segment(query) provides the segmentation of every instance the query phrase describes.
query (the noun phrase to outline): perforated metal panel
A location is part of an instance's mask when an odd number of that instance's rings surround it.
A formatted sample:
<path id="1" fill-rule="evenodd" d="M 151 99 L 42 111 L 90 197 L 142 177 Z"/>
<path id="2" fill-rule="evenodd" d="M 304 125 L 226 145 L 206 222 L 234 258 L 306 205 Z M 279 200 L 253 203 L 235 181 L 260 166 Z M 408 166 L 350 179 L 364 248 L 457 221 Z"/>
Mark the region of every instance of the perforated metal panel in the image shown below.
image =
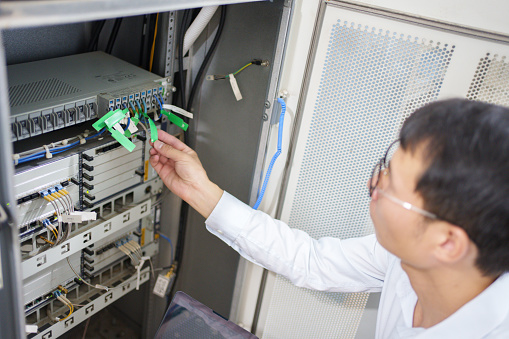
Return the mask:
<path id="1" fill-rule="evenodd" d="M 455 32 L 453 27 L 447 31 L 442 27 L 433 28 L 432 22 L 424 26 L 409 19 L 403 21 L 390 16 L 354 10 L 351 6 L 343 8 L 331 1 L 327 0 L 311 63 L 311 71 L 307 76 L 308 84 L 300 94 L 306 99 L 300 112 L 300 122 L 294 143 L 290 168 L 285 182 L 286 188 L 281 216 L 290 226 L 304 230 L 315 238 L 326 236 L 345 238 L 361 236 L 374 232 L 369 215 L 369 204 L 367 181 L 375 162 L 383 155 L 386 148 L 397 136 L 403 121 L 416 109 L 433 100 L 460 97 L 491 102 L 509 106 L 509 67 L 508 62 L 509 46 L 505 43 L 480 37 L 475 33 Z M 263 338 L 354 338 L 367 298 L 367 294 L 324 293 L 297 288 L 278 275 L 272 289 L 266 292 L 269 299 L 263 333 Z"/>
<path id="2" fill-rule="evenodd" d="M 466 97 L 471 100 L 481 101 L 508 106 L 509 104 L 509 65 L 505 56 L 491 55 L 487 52 L 486 56 L 480 59 L 473 79 Z"/>
<path id="3" fill-rule="evenodd" d="M 69 94 L 80 92 L 81 90 L 60 80 L 55 78 L 48 79 L 19 85 L 11 86 L 9 89 L 9 98 L 11 107 L 27 104 L 43 100 L 45 100 L 62 96 Z"/>
<path id="4" fill-rule="evenodd" d="M 283 213 L 290 226 L 304 230 L 314 238 L 329 236 L 341 238 L 359 237 L 372 233 L 373 229 L 368 210 L 369 201 L 366 183 L 374 164 L 383 154 L 387 146 L 395 139 L 404 119 L 416 109 L 438 97 L 450 62 L 454 55 L 455 47 L 450 41 L 436 40 L 428 34 L 414 35 L 404 30 L 393 29 L 389 22 L 374 26 L 368 15 L 351 21 L 343 9 L 327 8 L 315 59 L 305 106 Z M 267 338 L 354 338 L 368 297 L 368 293 L 324 293 L 295 287 L 284 278 L 277 276 L 262 337 Z"/>
<path id="5" fill-rule="evenodd" d="M 361 236 L 372 232 L 367 212 L 369 200 L 364 187 L 373 165 L 381 156 L 385 148 L 396 138 L 396 134 L 404 119 L 417 108 L 437 98 L 454 48 L 446 43 L 436 42 L 395 32 L 378 27 L 371 27 L 358 22 L 351 22 L 339 19 L 332 27 L 325 62 L 322 67 L 319 87 L 300 171 L 289 221 L 291 226 L 305 230 L 313 237 L 333 236 L 341 238 Z"/>

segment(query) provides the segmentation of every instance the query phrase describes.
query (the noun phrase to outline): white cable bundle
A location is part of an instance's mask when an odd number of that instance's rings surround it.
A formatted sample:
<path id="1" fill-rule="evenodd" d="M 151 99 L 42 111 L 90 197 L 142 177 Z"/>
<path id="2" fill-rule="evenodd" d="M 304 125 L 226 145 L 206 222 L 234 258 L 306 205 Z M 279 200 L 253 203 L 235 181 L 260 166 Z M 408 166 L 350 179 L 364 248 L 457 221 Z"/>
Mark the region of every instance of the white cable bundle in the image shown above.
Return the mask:
<path id="1" fill-rule="evenodd" d="M 200 12 L 195 19 L 188 29 L 185 34 L 183 48 L 183 55 L 185 55 L 190 48 L 194 43 L 199 36 L 210 21 L 212 17 L 218 8 L 218 6 L 211 6 L 207 7 L 203 7 Z"/>

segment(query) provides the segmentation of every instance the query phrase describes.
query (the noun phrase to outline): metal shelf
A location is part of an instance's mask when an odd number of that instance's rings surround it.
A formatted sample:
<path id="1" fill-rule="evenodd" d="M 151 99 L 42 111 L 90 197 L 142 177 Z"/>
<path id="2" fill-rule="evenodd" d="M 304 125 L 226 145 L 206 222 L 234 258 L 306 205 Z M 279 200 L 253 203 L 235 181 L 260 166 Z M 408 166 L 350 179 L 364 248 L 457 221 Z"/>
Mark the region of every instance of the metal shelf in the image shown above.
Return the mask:
<path id="1" fill-rule="evenodd" d="M 206 6 L 219 5 L 260 1 L 261 0 L 107 0 L 45 0 L 41 1 L 0 1 L 0 29 L 5 29 L 52 25 L 64 24 L 113 18 L 132 16 L 151 13 L 172 11 Z"/>

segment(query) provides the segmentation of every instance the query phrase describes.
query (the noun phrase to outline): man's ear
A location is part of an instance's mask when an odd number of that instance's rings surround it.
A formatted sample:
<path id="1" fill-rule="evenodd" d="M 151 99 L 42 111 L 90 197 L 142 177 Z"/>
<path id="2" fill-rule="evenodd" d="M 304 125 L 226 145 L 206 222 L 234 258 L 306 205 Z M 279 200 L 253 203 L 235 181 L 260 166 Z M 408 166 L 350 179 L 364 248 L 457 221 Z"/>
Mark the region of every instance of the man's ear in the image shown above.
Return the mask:
<path id="1" fill-rule="evenodd" d="M 471 244 L 470 238 L 464 229 L 458 226 L 445 222 L 441 222 L 435 230 L 437 232 L 436 236 L 436 240 L 434 248 L 434 256 L 440 261 L 446 264 L 452 264 L 462 260 L 468 255 Z"/>

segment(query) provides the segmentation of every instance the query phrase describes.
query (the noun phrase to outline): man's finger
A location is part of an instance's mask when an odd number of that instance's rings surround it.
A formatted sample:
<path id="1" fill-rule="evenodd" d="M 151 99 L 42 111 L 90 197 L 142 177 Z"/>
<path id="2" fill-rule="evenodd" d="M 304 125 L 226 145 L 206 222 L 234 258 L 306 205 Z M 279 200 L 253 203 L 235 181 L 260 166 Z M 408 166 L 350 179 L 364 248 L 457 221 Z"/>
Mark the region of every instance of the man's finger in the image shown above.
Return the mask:
<path id="1" fill-rule="evenodd" d="M 189 155 L 177 149 L 171 145 L 169 145 L 159 140 L 158 140 L 154 142 L 154 148 L 159 154 L 160 155 L 172 160 L 178 161 L 185 160 Z"/>
<path id="2" fill-rule="evenodd" d="M 171 146 L 176 149 L 180 151 L 186 152 L 192 149 L 187 146 L 187 145 L 177 138 L 161 130 L 158 130 L 158 139 L 164 143 Z"/>

